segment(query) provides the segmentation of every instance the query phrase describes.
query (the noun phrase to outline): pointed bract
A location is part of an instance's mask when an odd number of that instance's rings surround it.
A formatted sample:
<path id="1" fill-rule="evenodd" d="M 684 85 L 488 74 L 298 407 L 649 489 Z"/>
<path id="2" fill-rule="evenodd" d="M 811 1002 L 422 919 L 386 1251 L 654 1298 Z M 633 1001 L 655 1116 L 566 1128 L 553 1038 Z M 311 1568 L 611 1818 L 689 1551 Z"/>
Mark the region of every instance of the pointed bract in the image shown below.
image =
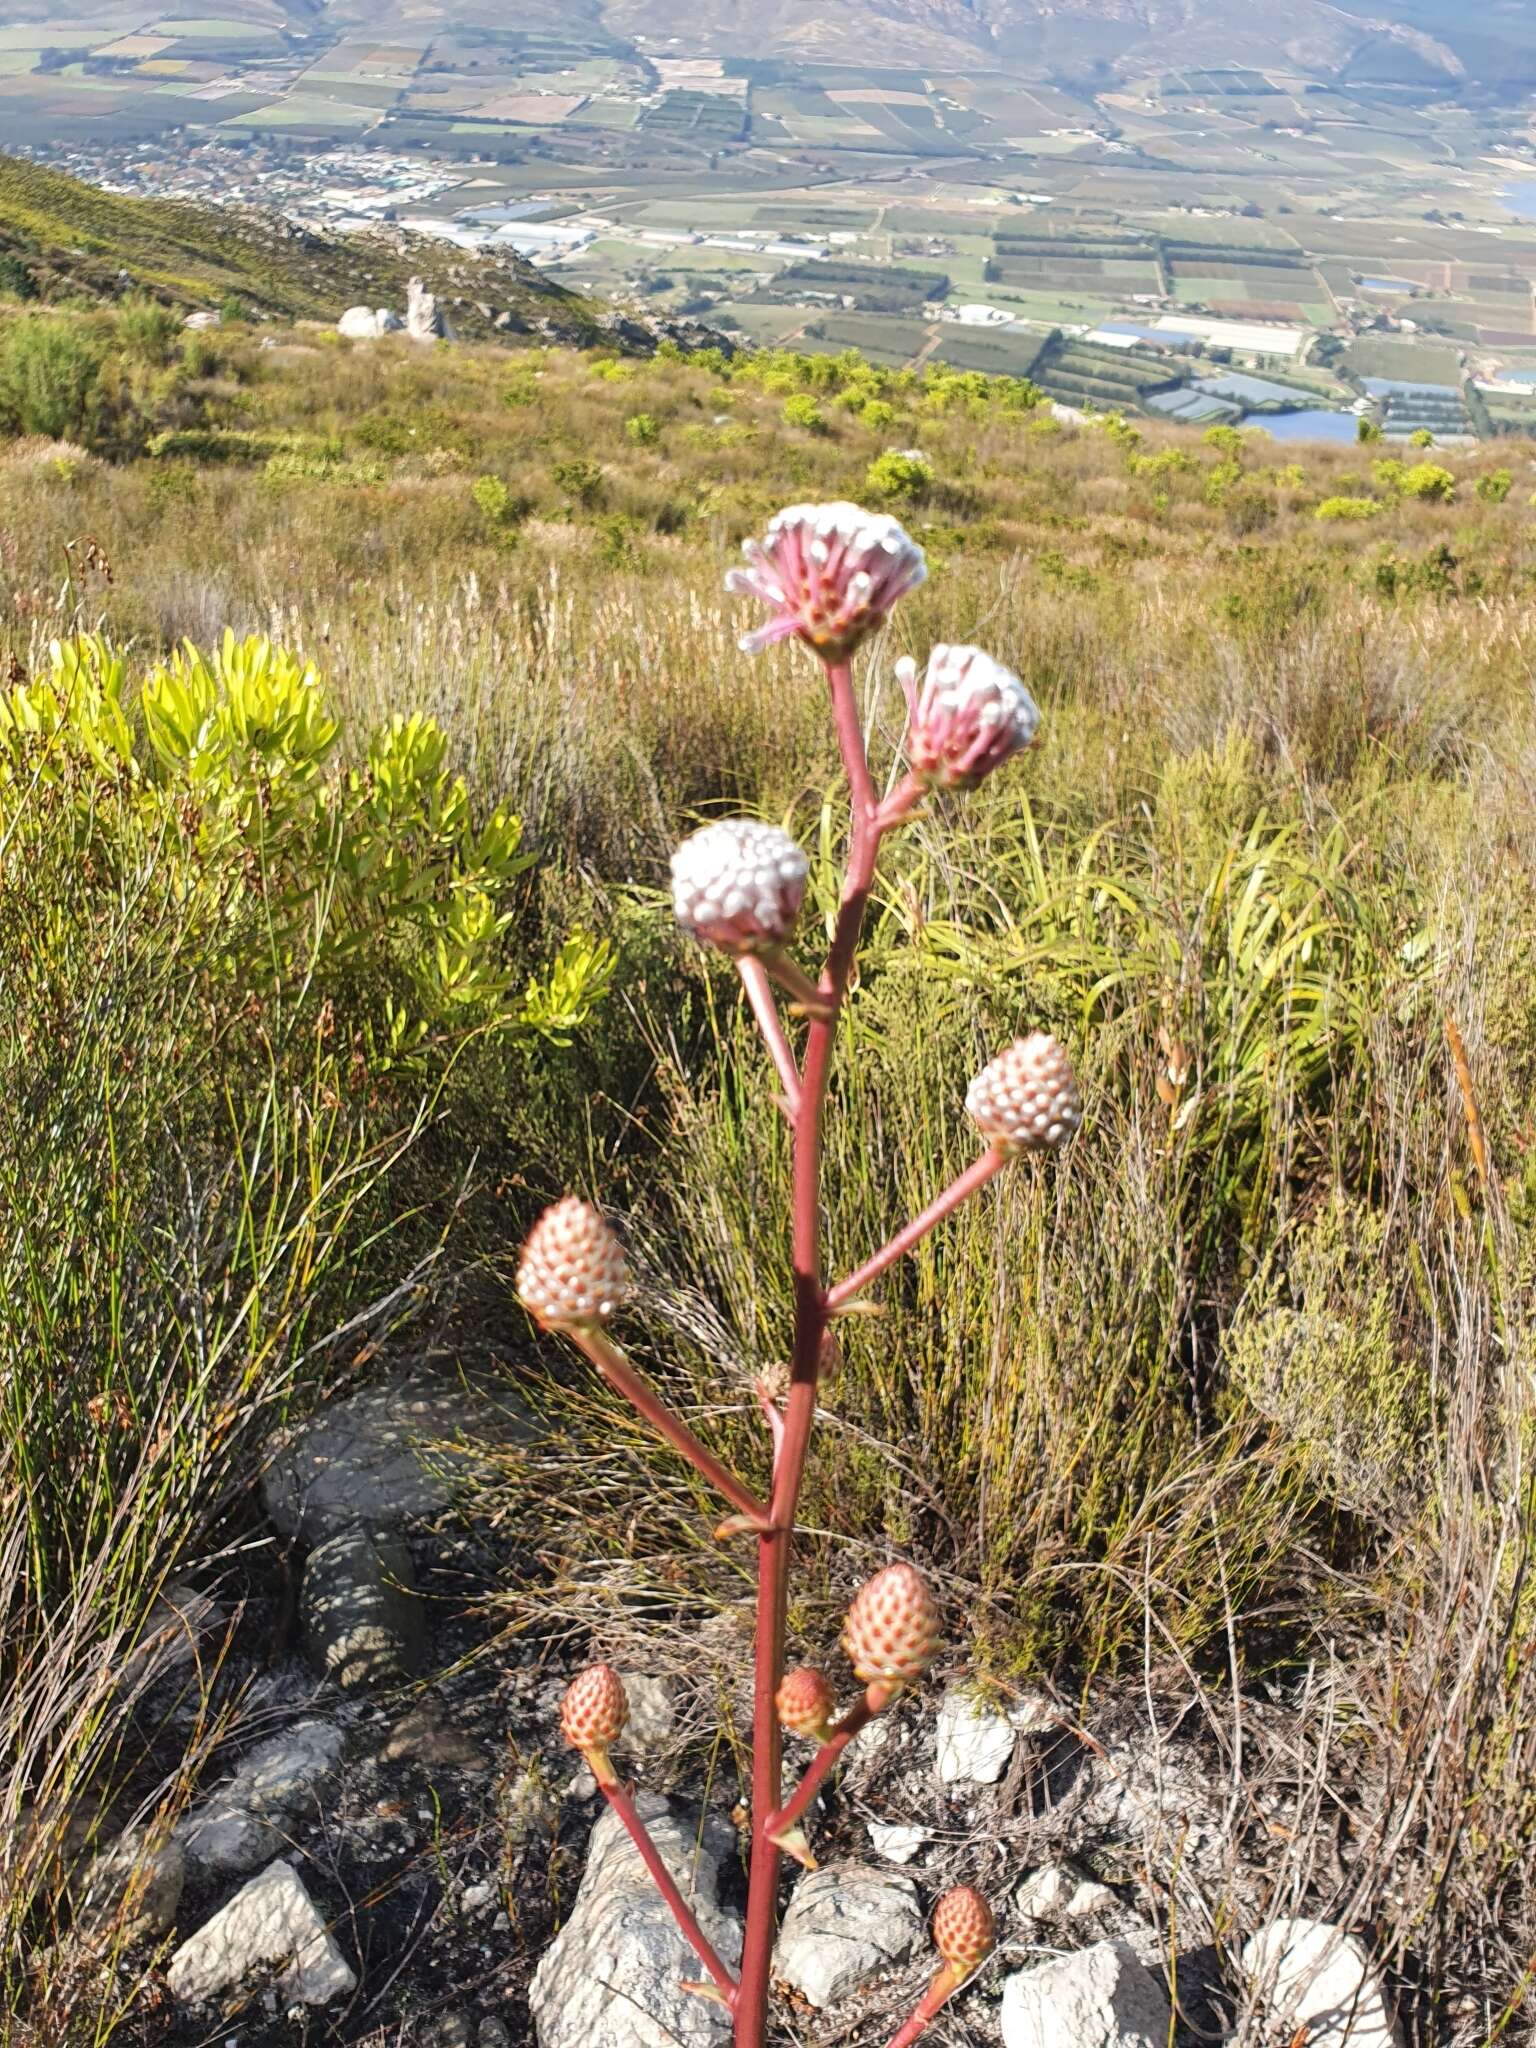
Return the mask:
<path id="1" fill-rule="evenodd" d="M 977 1075 L 970 1085 L 966 1099 L 967 1111 L 984 1137 L 1000 1152 L 1055 1149 L 1066 1143 L 1080 1126 L 1083 1111 L 1080 1093 L 1069 1058 L 1058 1042 L 1048 1034 L 1036 1033 L 1015 1042 Z"/>
<path id="2" fill-rule="evenodd" d="M 932 1663 L 940 1642 L 939 1616 L 927 1582 L 913 1566 L 898 1561 L 878 1573 L 859 1590 L 849 1608 L 842 1636 L 843 1646 L 858 1676 L 867 1682 L 911 1683 L 920 1679 Z"/>
<path id="3" fill-rule="evenodd" d="M 757 597 L 772 609 L 770 620 L 741 640 L 744 651 L 757 653 L 784 639 L 798 636 L 826 660 L 845 661 L 902 597 L 922 584 L 927 574 L 924 552 L 890 515 L 872 514 L 849 502 L 791 506 L 771 519 L 764 540 L 748 540 L 743 548 L 749 567 L 730 571 L 726 580 L 730 592 Z"/>
<path id="4" fill-rule="evenodd" d="M 545 1211 L 526 1240 L 515 1282 L 519 1299 L 541 1324 L 552 1329 L 591 1327 L 607 1321 L 629 1292 L 624 1251 L 598 1210 L 578 1197 L 568 1196 Z"/>

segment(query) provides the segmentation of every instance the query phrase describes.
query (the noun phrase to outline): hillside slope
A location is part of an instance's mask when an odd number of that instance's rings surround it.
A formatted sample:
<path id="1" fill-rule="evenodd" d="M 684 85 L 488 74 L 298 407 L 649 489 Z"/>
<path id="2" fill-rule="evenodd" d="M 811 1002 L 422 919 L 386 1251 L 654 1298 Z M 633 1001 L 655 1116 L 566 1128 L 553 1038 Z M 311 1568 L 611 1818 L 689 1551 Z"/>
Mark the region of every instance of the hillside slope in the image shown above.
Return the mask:
<path id="1" fill-rule="evenodd" d="M 283 318 L 333 318 L 351 304 L 403 306 L 408 279 L 419 274 L 449 310 L 457 332 L 470 336 L 508 329 L 579 342 L 597 332 L 598 314 L 589 304 L 512 255 L 468 255 L 434 239 L 388 232 L 332 239 L 297 228 L 276 216 L 110 194 L 42 166 L 0 155 L 0 261 L 19 295 L 106 301 L 137 289 L 189 310 L 236 298 L 255 315 Z"/>

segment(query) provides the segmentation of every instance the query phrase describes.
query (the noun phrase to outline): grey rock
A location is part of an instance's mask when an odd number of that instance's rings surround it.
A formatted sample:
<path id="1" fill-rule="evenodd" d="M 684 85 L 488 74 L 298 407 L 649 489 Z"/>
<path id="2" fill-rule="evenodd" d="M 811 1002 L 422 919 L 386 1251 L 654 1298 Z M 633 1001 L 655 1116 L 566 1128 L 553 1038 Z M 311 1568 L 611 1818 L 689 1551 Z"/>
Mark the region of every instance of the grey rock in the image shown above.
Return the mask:
<path id="1" fill-rule="evenodd" d="M 1400 2032 L 1381 1979 L 1362 1944 L 1338 1926 L 1297 1917 L 1276 1922 L 1251 1939 L 1242 1950 L 1242 1965 L 1268 2016 L 1279 2022 L 1284 2038 L 1304 2038 L 1311 2048 L 1400 2048 Z"/>
<path id="2" fill-rule="evenodd" d="M 210 1872 L 238 1874 L 254 1869 L 283 1848 L 287 1825 L 314 1805 L 335 1777 L 346 1738 L 331 1722 L 316 1719 L 302 1722 L 254 1747 L 234 1775 L 180 1824 L 174 1837 L 189 1859 Z"/>
<path id="3" fill-rule="evenodd" d="M 290 1433 L 273 1457 L 262 1480 L 263 1501 L 269 1517 L 282 1535 L 313 1545 L 359 1521 L 390 1529 L 437 1515 L 485 1469 L 484 1462 L 463 1440 L 515 1442 L 529 1435 L 529 1421 L 502 1389 L 475 1390 L 435 1375 L 417 1372 L 365 1390 L 329 1406 Z"/>
<path id="4" fill-rule="evenodd" d="M 529 1992 L 540 2048 L 722 2048 L 729 2036 L 729 2015 L 720 2007 L 680 1987 L 703 1974 L 617 1816 L 606 1811 L 593 1831 L 587 1866 L 572 1914 L 539 1965 Z M 742 1939 L 739 1917 L 720 1902 L 721 1873 L 737 1850 L 733 1833 L 717 1820 L 706 1820 L 701 1828 L 682 1819 L 660 1795 L 641 1793 L 635 1802 L 659 1851 L 697 1915 L 705 1933 L 728 1966 L 739 1960 Z"/>
<path id="5" fill-rule="evenodd" d="M 93 1861 L 85 1876 L 82 1901 L 76 1915 L 75 1927 L 89 1938 L 111 1931 L 128 1941 L 156 1941 L 163 1937 L 175 1923 L 186 1879 L 187 1861 L 181 1845 L 173 1839 L 153 1846 L 142 1830 L 126 1832 L 116 1843 Z"/>
<path id="6" fill-rule="evenodd" d="M 416 277 L 409 280 L 407 291 L 406 331 L 411 339 L 419 341 L 454 338 L 435 295 L 427 290 L 422 279 Z"/>
<path id="7" fill-rule="evenodd" d="M 199 1663 L 208 1642 L 223 1628 L 226 1618 L 218 1601 L 180 1582 L 171 1582 L 152 1603 L 140 1637 L 120 1667 L 119 1681 L 130 1690 L 145 1687 L 169 1676 L 193 1669 Z"/>
<path id="8" fill-rule="evenodd" d="M 475 2048 L 475 2030 L 469 2017 L 461 2012 L 449 2012 L 439 2017 L 426 2034 L 423 2048 Z"/>
<path id="9" fill-rule="evenodd" d="M 330 1537 L 314 1549 L 306 1563 L 300 1589 L 301 1624 L 306 1654 L 315 1669 L 348 1689 L 396 1684 L 420 1669 L 425 1653 L 425 1617 L 416 1591 L 409 1548 L 399 1533 L 358 1524 Z"/>
<path id="10" fill-rule="evenodd" d="M 775 1956 L 775 1974 L 819 2009 L 858 1989 L 882 1969 L 907 1957 L 923 1935 L 923 1920 L 914 1883 L 906 1877 L 867 1866 L 847 1865 L 824 1868 L 804 1876 L 797 1884 L 782 1924 Z"/>
<path id="11" fill-rule="evenodd" d="M 1101 1917 L 1118 1909 L 1120 1903 L 1113 1891 L 1070 1864 L 1048 1864 L 1030 1873 L 1016 1895 L 1016 1904 L 1022 1917 L 1032 1921 L 1059 1919 L 1080 1920 Z"/>
<path id="12" fill-rule="evenodd" d="M 478 2048 L 511 2048 L 511 2037 L 504 2023 L 496 2017 L 487 2017 L 481 2021 L 478 2037 Z"/>
<path id="13" fill-rule="evenodd" d="M 626 1744 L 641 1751 L 657 1749 L 665 1745 L 673 1734 L 676 1722 L 676 1705 L 673 1686 L 667 1681 L 648 1674 L 626 1671 L 620 1673 L 629 1707 L 629 1715 L 624 1737 Z"/>
<path id="14" fill-rule="evenodd" d="M 280 1860 L 250 1879 L 214 1917 L 175 1952 L 166 1974 L 171 1993 L 184 2004 L 206 2003 L 238 1988 L 259 1971 L 278 1970 L 278 1997 L 288 2002 L 320 2006 L 355 1989 L 356 1979 L 291 1863 Z"/>
<path id="15" fill-rule="evenodd" d="M 1001 2030 L 1004 2048 L 1167 2048 L 1172 2020 L 1166 1992 L 1125 1942 L 1102 1942 L 1007 1978 L 1002 1989 Z"/>

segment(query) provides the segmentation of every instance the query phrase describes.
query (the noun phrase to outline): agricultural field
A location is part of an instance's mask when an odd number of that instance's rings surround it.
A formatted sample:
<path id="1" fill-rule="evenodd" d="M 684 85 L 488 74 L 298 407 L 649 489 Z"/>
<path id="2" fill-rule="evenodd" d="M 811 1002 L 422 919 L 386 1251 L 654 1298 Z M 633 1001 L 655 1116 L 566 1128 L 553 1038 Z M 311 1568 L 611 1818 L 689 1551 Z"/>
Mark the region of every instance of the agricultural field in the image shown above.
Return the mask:
<path id="1" fill-rule="evenodd" d="M 1292 368 L 1342 348 L 1421 344 L 1438 352 L 1437 381 L 1487 377 L 1536 349 L 1536 225 L 1520 219 L 1518 190 L 1536 171 L 1521 103 L 1461 96 L 1377 72 L 1386 60 L 1365 36 L 1353 66 L 1322 72 L 1170 46 L 1166 61 L 1140 66 L 1110 38 L 1098 78 L 1051 68 L 1046 38 L 1011 35 L 987 63 L 866 65 L 824 57 L 689 47 L 683 34 L 647 44 L 550 5 L 512 29 L 465 23 L 444 0 L 370 24 L 367 7 L 339 33 L 296 24 L 251 0 L 189 19 L 112 3 L 65 19 L 0 24 L 0 118 L 20 146 L 131 191 L 260 200 L 324 228 L 347 216 L 405 217 L 462 238 L 485 203 L 539 198 L 572 224 L 568 246 L 529 240 L 527 252 L 570 284 L 638 310 L 706 319 L 749 341 L 819 330 L 836 318 L 879 320 L 879 359 L 1015 363 L 1116 320 L 1187 316 L 1300 334 Z M 386 179 L 368 172 L 372 153 L 393 165 Z"/>

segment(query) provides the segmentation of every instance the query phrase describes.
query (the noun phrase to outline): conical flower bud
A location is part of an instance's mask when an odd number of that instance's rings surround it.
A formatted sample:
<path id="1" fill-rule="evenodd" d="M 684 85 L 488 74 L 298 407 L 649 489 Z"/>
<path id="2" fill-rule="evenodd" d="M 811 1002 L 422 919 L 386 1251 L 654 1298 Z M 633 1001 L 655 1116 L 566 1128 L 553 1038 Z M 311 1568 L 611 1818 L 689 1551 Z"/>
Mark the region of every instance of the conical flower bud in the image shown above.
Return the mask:
<path id="1" fill-rule="evenodd" d="M 893 517 L 869 513 L 849 502 L 791 506 L 773 518 L 763 541 L 749 540 L 742 549 L 750 566 L 727 573 L 726 584 L 731 593 L 755 596 L 772 607 L 772 618 L 740 641 L 744 651 L 757 653 L 786 638 L 799 637 L 827 660 L 846 660 L 902 596 L 921 585 L 927 574 L 924 553 Z"/>
<path id="2" fill-rule="evenodd" d="M 867 1682 L 910 1683 L 921 1678 L 932 1662 L 940 1642 L 939 1616 L 924 1577 L 907 1563 L 895 1563 L 880 1571 L 859 1590 L 849 1608 L 842 1636 L 843 1646 L 858 1676 Z"/>
<path id="3" fill-rule="evenodd" d="M 996 1940 L 996 1920 L 988 1901 L 972 1887 L 960 1886 L 952 1889 L 941 1898 L 935 1910 L 932 1924 L 935 1947 L 946 1964 L 967 1975 L 976 1970 L 991 1952 Z"/>
<path id="4" fill-rule="evenodd" d="M 776 1695 L 776 1704 L 780 1723 L 792 1733 L 820 1743 L 826 1740 L 835 1705 L 835 1696 L 831 1685 L 824 1673 L 814 1668 L 802 1667 L 789 1671 L 781 1682 Z"/>
<path id="5" fill-rule="evenodd" d="M 966 1109 L 984 1137 L 1000 1152 L 1058 1149 L 1074 1134 L 1082 1121 L 1082 1101 L 1070 1061 L 1060 1044 L 1048 1034 L 1037 1033 L 1015 1042 L 979 1073 L 968 1087 Z"/>
<path id="6" fill-rule="evenodd" d="M 703 828 L 681 843 L 670 859 L 674 908 L 679 925 L 699 940 L 735 955 L 776 950 L 792 936 L 804 897 L 809 866 L 805 852 L 788 834 L 771 824 L 735 817 Z"/>
<path id="7" fill-rule="evenodd" d="M 519 1299 L 544 1327 L 556 1329 L 598 1325 L 608 1320 L 629 1292 L 623 1249 L 596 1207 L 570 1195 L 543 1212 L 523 1248 L 516 1284 Z"/>
<path id="8" fill-rule="evenodd" d="M 1024 684 L 1007 668 L 976 647 L 940 645 L 931 654 L 921 692 L 917 693 L 915 664 L 898 663 L 898 672 L 914 701 L 906 748 L 913 772 L 928 784 L 952 788 L 971 788 L 1033 741 L 1041 720 L 1039 710 Z"/>
<path id="9" fill-rule="evenodd" d="M 604 1750 L 619 1738 L 628 1722 L 629 1708 L 622 1682 L 613 1667 L 601 1662 L 585 1669 L 570 1683 L 562 1699 L 561 1716 L 562 1733 L 567 1744 L 581 1751 Z"/>

